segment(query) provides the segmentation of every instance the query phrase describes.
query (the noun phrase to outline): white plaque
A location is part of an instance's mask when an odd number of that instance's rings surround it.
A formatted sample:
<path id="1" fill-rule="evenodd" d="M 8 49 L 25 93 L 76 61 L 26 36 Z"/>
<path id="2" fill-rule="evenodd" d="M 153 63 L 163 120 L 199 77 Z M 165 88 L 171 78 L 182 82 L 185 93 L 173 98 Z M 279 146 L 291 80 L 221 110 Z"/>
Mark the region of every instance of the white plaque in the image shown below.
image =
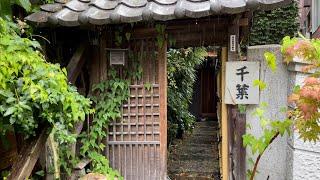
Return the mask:
<path id="1" fill-rule="evenodd" d="M 230 35 L 230 51 L 232 52 L 236 52 L 236 35 Z"/>
<path id="2" fill-rule="evenodd" d="M 259 79 L 259 72 L 260 66 L 259 62 L 236 61 L 232 62 L 226 62 L 226 77 L 225 100 L 225 104 L 259 104 L 259 86 L 253 86 L 253 81 Z"/>

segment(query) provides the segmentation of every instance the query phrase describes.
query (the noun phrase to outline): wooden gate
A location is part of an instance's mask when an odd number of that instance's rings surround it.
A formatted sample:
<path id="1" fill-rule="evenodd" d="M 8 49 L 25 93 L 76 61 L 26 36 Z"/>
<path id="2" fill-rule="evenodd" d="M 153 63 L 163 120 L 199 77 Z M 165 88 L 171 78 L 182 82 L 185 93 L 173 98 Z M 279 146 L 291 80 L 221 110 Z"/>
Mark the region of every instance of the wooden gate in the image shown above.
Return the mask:
<path id="1" fill-rule="evenodd" d="M 166 154 L 167 144 L 166 140 L 167 136 L 166 102 L 167 98 L 166 91 L 167 87 L 166 59 L 166 41 L 161 49 L 155 45 L 156 40 L 152 39 L 147 39 L 137 40 L 132 43 L 130 48 L 138 57 L 143 70 L 141 80 L 134 80 L 130 86 L 130 97 L 126 103 L 122 106 L 122 120 L 114 122 L 110 124 L 108 133 L 106 153 L 112 167 L 118 170 L 125 179 L 132 180 L 166 179 Z M 128 66 L 133 65 L 129 61 Z"/>

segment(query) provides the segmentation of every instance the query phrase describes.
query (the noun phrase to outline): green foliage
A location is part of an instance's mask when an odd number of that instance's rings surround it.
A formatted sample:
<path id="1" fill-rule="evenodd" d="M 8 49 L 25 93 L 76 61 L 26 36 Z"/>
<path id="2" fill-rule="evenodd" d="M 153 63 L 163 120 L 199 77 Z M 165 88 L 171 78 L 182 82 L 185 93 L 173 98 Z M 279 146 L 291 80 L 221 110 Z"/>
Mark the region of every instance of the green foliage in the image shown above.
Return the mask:
<path id="1" fill-rule="evenodd" d="M 261 157 L 267 148 L 279 135 L 282 136 L 286 133 L 290 134 L 293 121 L 290 119 L 280 120 L 267 118 L 265 114 L 267 107 L 268 109 L 268 103 L 262 102 L 259 107 L 255 109 L 255 111 L 251 114 L 255 117 L 259 119 L 260 123 L 261 130 L 262 134 L 258 137 L 250 133 L 246 133 L 246 134 L 242 136 L 243 140 L 243 146 L 251 149 L 252 155 L 259 154 L 254 162 L 252 158 L 249 159 L 250 166 L 252 166 L 252 170 L 251 168 L 247 170 L 247 175 L 250 180 L 254 179 L 255 175 L 258 171 L 257 169 L 259 161 Z M 267 64 L 270 69 L 275 72 L 277 67 L 276 64 L 276 57 L 273 53 L 269 52 L 265 52 L 264 56 Z M 254 80 L 253 85 L 258 86 L 261 91 L 267 87 L 267 84 L 261 80 Z M 280 112 L 286 111 L 286 108 L 280 108 Z M 251 127 L 248 123 L 247 128 L 251 130 Z"/>
<path id="2" fill-rule="evenodd" d="M 320 40 L 316 39 L 307 39 L 300 35 L 300 38 L 293 38 L 287 37 L 283 38 L 282 44 L 281 51 L 284 56 L 284 61 L 288 63 L 292 62 L 294 57 L 298 57 L 308 64 L 302 68 L 303 71 L 307 71 L 314 70 L 313 74 L 305 79 L 303 85 L 294 87 L 293 94 L 289 97 L 290 101 L 296 105 L 296 109 L 289 111 L 289 115 L 293 118 L 295 124 L 295 128 L 298 132 L 301 138 L 305 141 L 312 141 L 317 142 L 320 138 L 320 123 L 319 125 L 320 114 L 319 110 L 320 104 L 320 73 L 319 69 L 320 65 Z"/>
<path id="3" fill-rule="evenodd" d="M 271 72 L 275 72 L 277 68 L 277 63 L 276 65 L 277 61 L 276 63 L 276 58 L 275 54 L 274 54 L 270 52 L 265 52 L 264 54 L 265 60 L 267 64 L 267 66 L 273 71 Z"/>
<path id="4" fill-rule="evenodd" d="M 258 118 L 260 122 L 261 130 L 262 133 L 261 136 L 257 137 L 255 135 L 248 133 L 242 136 L 243 140 L 243 146 L 246 147 L 250 148 L 253 155 L 258 153 L 258 157 L 255 162 L 253 159 L 249 159 L 250 163 L 253 168 L 247 170 L 247 176 L 251 179 L 253 179 L 257 171 L 257 168 L 260 158 L 267 148 L 273 141 L 276 138 L 280 135 L 281 136 L 282 136 L 286 133 L 290 134 L 291 130 L 292 122 L 293 124 L 292 120 L 288 119 L 282 120 L 284 121 L 278 120 L 273 120 L 269 119 L 265 116 L 265 112 L 267 107 L 266 103 L 261 103 L 260 107 L 256 108 L 252 115 Z"/>
<path id="5" fill-rule="evenodd" d="M 240 113 L 245 113 L 246 111 L 246 105 L 242 104 L 238 104 L 238 109 Z"/>
<path id="6" fill-rule="evenodd" d="M 150 83 L 145 83 L 144 86 L 147 91 L 150 91 L 152 88 L 152 84 Z"/>
<path id="7" fill-rule="evenodd" d="M 58 64 L 51 64 L 45 61 L 42 55 L 34 49 L 41 47 L 38 43 L 25 38 L 20 38 L 4 20 L 0 19 L 0 84 L 0 100 L 1 104 L 0 109 L 1 119 L 0 130 L 2 134 L 15 129 L 16 132 L 24 134 L 28 137 L 35 135 L 37 128 L 43 123 L 52 125 L 61 129 L 60 133 L 68 134 L 74 123 L 84 120 L 85 114 L 89 113 L 90 101 L 77 93 L 76 89 L 68 84 L 67 82 L 65 69 L 61 69 Z"/>
<path id="8" fill-rule="evenodd" d="M 253 18 L 252 26 L 249 37 L 249 45 L 254 45 L 275 44 L 279 44 L 281 40 L 284 36 L 295 36 L 298 29 L 298 6 L 297 2 L 293 2 L 292 4 L 286 7 L 280 8 L 270 11 L 260 11 L 254 13 Z"/>
<path id="9" fill-rule="evenodd" d="M 36 4 L 32 4 L 31 2 L 33 1 L 29 0 L 1 0 L 0 3 L 0 17 L 1 17 L 7 20 L 11 20 L 12 16 L 14 13 L 12 9 L 13 6 L 16 5 L 20 7 L 26 11 L 28 13 L 35 12 L 39 10 L 39 6 L 42 4 L 54 3 L 54 0 L 38 0 L 40 1 Z"/>
<path id="10" fill-rule="evenodd" d="M 31 11 L 31 4 L 29 0 L 1 0 L 0 3 L 0 17 L 10 17 L 9 19 L 10 19 L 12 14 L 12 9 L 10 8 L 14 5 L 17 5 L 21 7 L 27 11 L 27 12 Z"/>
<path id="11" fill-rule="evenodd" d="M 130 81 L 124 79 L 119 76 L 115 69 L 111 69 L 108 73 L 108 80 L 102 82 L 98 84 L 93 87 L 93 91 L 98 95 L 91 98 L 94 102 L 96 111 L 89 133 L 84 133 L 81 140 L 82 144 L 81 151 L 82 156 L 90 158 L 92 161 L 92 167 L 91 171 L 114 177 L 114 176 L 119 177 L 121 176 L 109 166 L 109 163 L 105 156 L 101 154 L 104 149 L 103 139 L 107 136 L 106 131 L 108 127 L 109 123 L 121 118 L 121 109 L 123 102 L 127 100 L 129 96 L 129 87 Z"/>
<path id="12" fill-rule="evenodd" d="M 256 108 L 252 115 L 256 117 L 259 119 L 263 134 L 259 137 L 255 137 L 254 135 L 250 134 L 245 134 L 243 137 L 243 144 L 246 148 L 248 146 L 252 150 L 252 154 L 259 153 L 257 154 L 262 154 L 264 151 L 269 145 L 273 137 L 278 133 L 282 136 L 286 133 L 290 134 L 290 128 L 292 124 L 292 122 L 289 118 L 283 121 L 275 120 L 271 120 L 265 117 L 264 112 L 265 114 L 265 108 L 259 107 L 260 108 Z"/>
<path id="13" fill-rule="evenodd" d="M 156 38 L 157 44 L 158 47 L 162 47 L 164 43 L 165 38 L 164 35 L 165 30 L 166 26 L 165 25 L 157 24 L 156 23 L 155 29 L 156 27 L 157 34 L 158 34 Z"/>
<path id="14" fill-rule="evenodd" d="M 267 86 L 266 83 L 258 79 L 257 79 L 253 81 L 253 86 L 258 86 L 260 90 L 264 90 Z"/>
<path id="15" fill-rule="evenodd" d="M 53 131 L 55 135 L 55 139 L 59 144 L 61 156 L 69 156 L 65 152 L 68 148 L 68 144 L 76 142 L 76 137 L 72 132 L 75 124 L 84 120 L 86 114 L 91 112 L 90 107 L 91 101 L 78 93 L 75 87 L 73 87 L 67 82 L 66 69 L 61 69 L 59 65 L 46 62 L 40 52 L 36 50 L 40 48 L 39 43 L 25 38 L 21 38 L 17 32 L 19 29 L 14 23 L 6 21 L 0 18 L 0 103 L 0 135 L 4 135 L 9 131 L 14 131 L 22 134 L 27 138 L 36 135 L 43 126 L 48 126 L 53 127 Z"/>
<path id="16" fill-rule="evenodd" d="M 134 54 L 129 50 L 129 59 L 132 59 L 133 64 L 131 65 L 129 69 L 124 68 L 123 72 L 123 76 L 119 74 L 115 66 L 110 67 L 108 70 L 108 75 L 107 80 L 101 82 L 93 87 L 93 91 L 96 95 L 91 97 L 95 104 L 95 109 L 96 111 L 89 132 L 84 132 L 81 139 L 82 145 L 80 152 L 83 157 L 87 157 L 91 160 L 92 166 L 91 171 L 97 173 L 103 174 L 107 176 L 107 179 L 113 179 L 116 177 L 122 179 L 122 178 L 118 172 L 114 170 L 109 166 L 109 162 L 103 154 L 103 151 L 105 147 L 103 140 L 107 137 L 106 130 L 110 122 L 115 122 L 119 120 L 122 116 L 121 112 L 121 108 L 124 102 L 128 100 L 130 94 L 129 87 L 132 79 L 141 79 L 142 75 L 142 68 L 139 62 L 138 58 L 142 56 L 142 54 Z M 145 88 L 149 90 L 151 89 L 151 84 L 146 82 Z"/>
<path id="17" fill-rule="evenodd" d="M 169 50 L 168 55 L 168 107 L 168 137 L 170 142 L 178 136 L 181 136 L 184 131 L 191 130 L 193 124 L 195 120 L 194 116 L 189 112 L 189 106 L 191 102 L 193 93 L 193 86 L 196 79 L 196 67 L 200 65 L 204 60 L 207 55 L 206 48 L 188 48 L 177 50 L 173 49 Z"/>

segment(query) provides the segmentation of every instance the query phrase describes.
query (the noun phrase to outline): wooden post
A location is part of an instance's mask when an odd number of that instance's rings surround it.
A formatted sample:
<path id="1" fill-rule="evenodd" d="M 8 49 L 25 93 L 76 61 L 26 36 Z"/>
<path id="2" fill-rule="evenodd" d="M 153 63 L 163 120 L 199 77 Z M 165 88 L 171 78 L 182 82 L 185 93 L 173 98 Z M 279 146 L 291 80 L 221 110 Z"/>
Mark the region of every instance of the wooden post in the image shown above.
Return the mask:
<path id="1" fill-rule="evenodd" d="M 49 135 L 49 129 L 51 129 L 46 127 L 42 130 L 40 135 L 35 137 L 27 143 L 22 147 L 22 150 L 14 164 L 13 163 L 12 169 L 8 178 L 8 180 L 23 180 L 28 179 L 37 161 L 41 151 L 46 142 L 47 139 Z"/>
<path id="2" fill-rule="evenodd" d="M 86 48 L 86 46 L 83 42 L 83 44 L 80 44 L 79 47 L 78 47 L 70 60 L 68 65 L 67 66 L 68 78 L 69 82 L 74 83 L 75 83 L 76 80 L 81 71 L 82 68 L 85 61 L 84 57 L 83 59 L 82 57 Z"/>
<path id="3" fill-rule="evenodd" d="M 225 95 L 225 77 L 226 71 L 225 66 L 226 68 L 227 54 L 228 54 L 227 49 L 228 48 L 224 47 L 222 49 L 222 54 L 221 58 L 222 62 L 221 69 L 221 91 L 222 89 L 221 98 L 221 102 L 222 100 L 221 107 L 221 121 L 222 145 L 222 179 L 225 180 L 229 180 L 229 145 L 228 138 L 229 140 L 228 133 L 228 123 L 227 106 L 224 101 Z"/>
<path id="4" fill-rule="evenodd" d="M 160 172 L 164 174 L 161 174 L 161 177 L 165 179 L 166 178 L 167 166 L 167 43 L 166 36 L 162 47 L 159 47 L 158 52 L 158 57 L 157 55 L 158 61 L 159 77 L 160 97 L 160 148 L 161 164 L 161 168 Z"/>

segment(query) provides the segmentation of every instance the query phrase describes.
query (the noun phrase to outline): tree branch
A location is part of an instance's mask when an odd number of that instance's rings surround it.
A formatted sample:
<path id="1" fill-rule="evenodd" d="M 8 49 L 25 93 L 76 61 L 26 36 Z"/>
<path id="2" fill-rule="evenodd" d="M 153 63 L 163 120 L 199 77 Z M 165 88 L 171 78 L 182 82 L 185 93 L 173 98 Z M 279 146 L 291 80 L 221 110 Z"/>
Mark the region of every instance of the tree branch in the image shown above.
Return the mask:
<path id="1" fill-rule="evenodd" d="M 280 133 L 278 131 L 272 138 L 266 147 L 263 151 L 264 152 L 260 153 L 256 159 L 253 170 L 251 175 L 250 180 L 253 180 L 257 170 L 257 167 L 259 163 L 261 157 L 264 153 L 266 149 L 270 146 L 270 143 L 271 145 L 273 141 L 277 138 Z"/>

